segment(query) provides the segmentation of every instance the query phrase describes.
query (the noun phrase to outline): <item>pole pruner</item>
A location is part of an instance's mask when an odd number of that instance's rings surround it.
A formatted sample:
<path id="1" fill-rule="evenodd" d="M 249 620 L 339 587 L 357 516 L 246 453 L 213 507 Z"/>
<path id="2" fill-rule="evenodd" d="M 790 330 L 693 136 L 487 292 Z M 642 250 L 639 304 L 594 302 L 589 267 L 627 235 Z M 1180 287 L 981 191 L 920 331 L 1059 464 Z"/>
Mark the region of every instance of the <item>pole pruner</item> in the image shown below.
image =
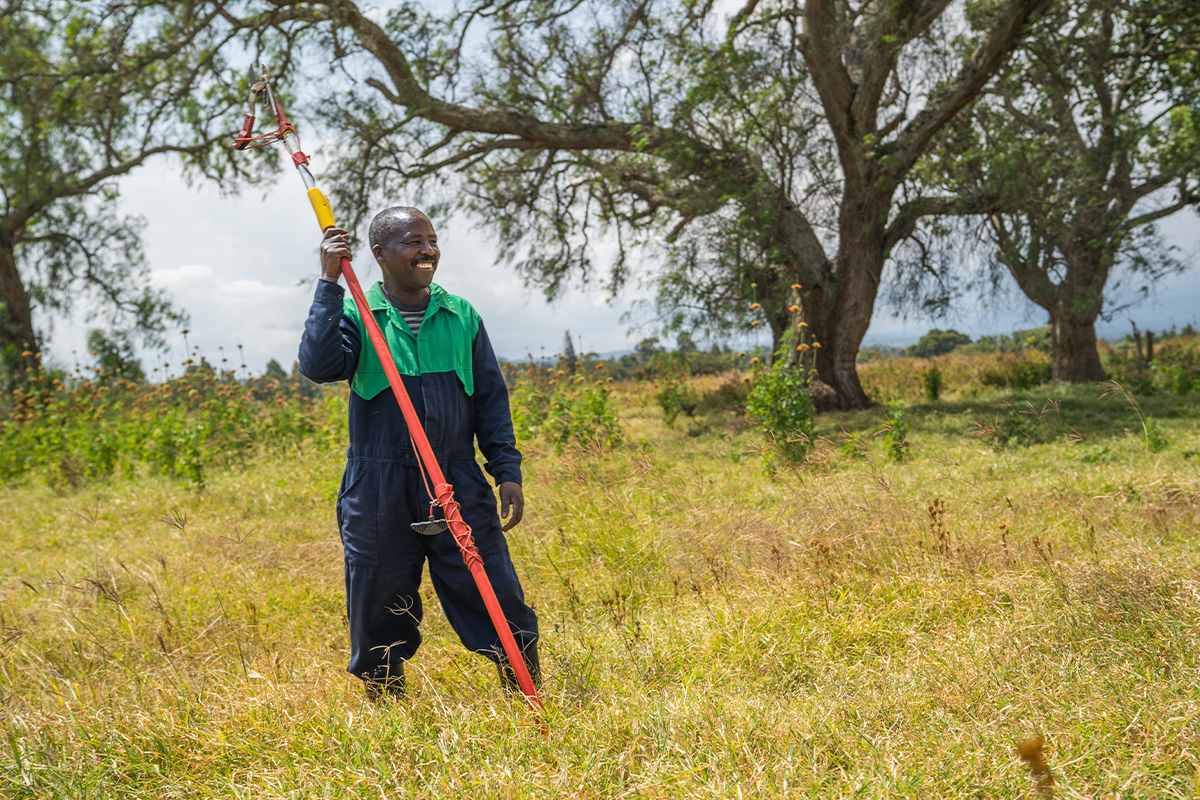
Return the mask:
<path id="1" fill-rule="evenodd" d="M 388 345 L 369 306 L 349 259 L 342 258 L 341 268 L 355 303 L 405 419 L 423 474 L 433 484 L 429 491 L 435 503 L 442 508 L 446 524 L 455 540 L 474 579 L 502 644 L 505 656 L 531 709 L 540 716 L 543 705 L 486 573 L 470 528 L 463 519 L 451 485 L 447 482 L 397 370 Z M 322 231 L 334 226 L 335 222 L 329 201 L 319 188 L 308 166 L 308 157 L 301 149 L 298 134 L 287 118 L 280 102 L 273 89 L 267 68 L 264 63 L 256 80 L 252 69 L 248 111 L 241 130 L 234 137 L 236 150 L 245 150 L 282 142 L 300 175 Z M 266 133 L 254 134 L 256 104 L 260 95 L 264 95 L 265 105 L 275 118 L 276 129 Z"/>

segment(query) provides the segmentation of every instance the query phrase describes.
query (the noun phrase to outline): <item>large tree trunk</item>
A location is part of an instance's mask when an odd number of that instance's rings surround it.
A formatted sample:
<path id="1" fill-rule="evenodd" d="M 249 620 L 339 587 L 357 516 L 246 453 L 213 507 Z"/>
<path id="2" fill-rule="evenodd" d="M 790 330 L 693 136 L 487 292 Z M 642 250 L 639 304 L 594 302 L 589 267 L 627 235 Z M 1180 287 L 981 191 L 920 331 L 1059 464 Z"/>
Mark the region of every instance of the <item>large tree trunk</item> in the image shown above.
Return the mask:
<path id="1" fill-rule="evenodd" d="M 821 410 L 868 408 L 870 402 L 860 382 L 856 366 L 858 351 L 870 325 L 884 261 L 884 237 L 890 193 L 870 193 L 865 197 L 856 197 L 846 194 L 840 211 L 839 248 L 835 263 L 836 288 L 818 286 L 805 298 L 804 309 L 814 340 L 821 345 L 816 351 L 815 363 L 819 380 L 830 388 L 837 399 L 826 399 Z"/>
<path id="2" fill-rule="evenodd" d="M 1067 268 L 1063 280 L 1057 285 L 1051 302 L 1045 305 L 1050 315 L 1052 339 L 1052 380 L 1056 382 L 1077 383 L 1095 383 L 1105 378 L 1098 351 L 1095 330 L 1095 321 L 1103 306 L 1103 291 L 1109 271 L 1102 253 L 1092 251 L 1081 254 L 1068 253 L 1066 261 Z"/>
<path id="3" fill-rule="evenodd" d="M 25 350 L 38 351 L 38 342 L 33 327 L 31 301 L 17 270 L 14 248 L 11 241 L 0 231 L 0 361 L 11 371 L 23 358 L 19 355 Z"/>
<path id="4" fill-rule="evenodd" d="M 1057 311 L 1051 310 L 1052 350 L 1052 380 L 1056 382 L 1081 383 L 1093 383 L 1102 381 L 1105 377 L 1097 349 L 1097 340 L 1094 324 L 1097 315 L 1078 314 L 1062 309 L 1056 304 Z"/>
<path id="5" fill-rule="evenodd" d="M 1098 353 L 1095 322 L 1103 307 L 1103 293 L 1112 264 L 1111 248 L 1096 249 L 1089 244 L 1099 239 L 1100 234 L 1087 237 L 1079 234 L 1083 244 L 1079 246 L 1074 242 L 1058 246 L 1064 257 L 1065 270 L 1061 282 L 1054 283 L 1039 254 L 1017 257 L 1014 250 L 1009 258 L 1002 259 L 1027 297 L 1049 313 L 1052 339 L 1052 381 L 1068 383 L 1095 383 L 1105 378 Z"/>

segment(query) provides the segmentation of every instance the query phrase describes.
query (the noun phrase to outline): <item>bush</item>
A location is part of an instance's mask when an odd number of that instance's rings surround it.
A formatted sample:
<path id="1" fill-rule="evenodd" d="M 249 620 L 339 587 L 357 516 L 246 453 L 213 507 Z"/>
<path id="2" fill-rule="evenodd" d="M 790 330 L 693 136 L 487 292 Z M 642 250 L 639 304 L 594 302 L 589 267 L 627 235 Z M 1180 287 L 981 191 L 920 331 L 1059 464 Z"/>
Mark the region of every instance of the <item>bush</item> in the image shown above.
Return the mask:
<path id="1" fill-rule="evenodd" d="M 1191 333 L 1176 335 L 1165 335 L 1156 342 L 1153 362 L 1140 372 L 1137 368 L 1136 353 L 1131 342 L 1124 342 L 1114 346 L 1101 342 L 1099 346 L 1102 363 L 1111 377 L 1139 394 L 1150 394 L 1160 390 L 1184 396 L 1200 388 L 1200 336 Z"/>
<path id="2" fill-rule="evenodd" d="M 692 373 L 690 360 L 686 354 L 677 353 L 672 355 L 659 355 L 656 359 L 661 377 L 655 397 L 663 413 L 664 422 L 670 427 L 681 413 L 693 417 L 699 402 L 699 396 L 687 380 Z"/>
<path id="3" fill-rule="evenodd" d="M 896 401 L 888 404 L 891 409 L 886 417 L 881 431 L 884 435 L 884 449 L 888 460 L 895 463 L 902 463 L 907 459 L 911 446 L 908 436 L 912 428 L 911 423 L 904 419 L 902 409 Z"/>
<path id="4" fill-rule="evenodd" d="M 621 434 L 617 412 L 611 398 L 611 376 L 594 378 L 581 368 L 572 376 L 564 369 L 553 369 L 530 362 L 514 372 L 516 379 L 510 395 L 511 411 L 517 440 L 529 440 L 540 436 L 554 444 L 559 454 L 570 442 L 610 448 L 620 442 Z M 592 373 L 603 375 L 604 361 L 592 365 Z"/>
<path id="5" fill-rule="evenodd" d="M 1050 355 L 1052 347 L 1050 326 L 1043 326 L 1038 328 L 1014 331 L 1012 335 L 993 335 L 981 336 L 976 342 L 958 346 L 953 352 L 965 355 L 985 355 L 997 352 L 1018 353 L 1028 350 L 1036 350 Z"/>
<path id="6" fill-rule="evenodd" d="M 906 349 L 906 355 L 913 357 L 928 358 L 949 353 L 959 346 L 971 343 L 970 337 L 954 330 L 943 331 L 935 328 L 928 332 L 916 344 Z"/>
<path id="7" fill-rule="evenodd" d="M 755 376 L 746 404 L 747 417 L 760 429 L 775 453 L 791 464 L 801 463 L 806 456 L 812 440 L 815 412 L 815 408 L 801 371 L 788 367 L 784 358 L 778 358 L 771 370 Z"/>
<path id="8" fill-rule="evenodd" d="M 923 375 L 926 400 L 930 402 L 937 402 L 940 396 L 942 385 L 942 375 L 940 370 L 936 364 L 932 368 L 926 371 Z"/>
<path id="9" fill-rule="evenodd" d="M 322 448 L 344 436 L 344 398 L 330 393 L 315 393 L 291 379 L 256 386 L 235 380 L 231 372 L 218 376 L 210 370 L 195 368 L 182 377 L 156 384 L 135 381 L 98 371 L 85 378 L 39 370 L 22 389 L 15 389 L 4 398 L 8 418 L 0 419 L 0 480 L 9 481 L 38 473 L 52 486 L 75 485 L 120 474 L 150 473 L 182 478 L 202 489 L 209 470 L 242 463 L 255 449 L 282 450 L 308 440 Z M 337 405 L 341 412 L 333 415 L 329 404 Z"/>

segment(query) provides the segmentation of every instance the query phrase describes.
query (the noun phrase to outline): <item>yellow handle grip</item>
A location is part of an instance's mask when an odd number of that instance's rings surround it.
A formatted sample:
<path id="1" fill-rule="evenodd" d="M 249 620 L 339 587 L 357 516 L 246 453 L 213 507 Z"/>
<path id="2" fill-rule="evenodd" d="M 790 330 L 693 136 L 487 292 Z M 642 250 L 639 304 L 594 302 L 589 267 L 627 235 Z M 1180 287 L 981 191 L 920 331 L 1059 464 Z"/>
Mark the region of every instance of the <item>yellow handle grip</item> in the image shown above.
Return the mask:
<path id="1" fill-rule="evenodd" d="M 331 206 L 326 196 L 321 192 L 319 188 L 310 188 L 307 193 L 322 230 L 323 231 L 335 225 L 334 217 Z"/>

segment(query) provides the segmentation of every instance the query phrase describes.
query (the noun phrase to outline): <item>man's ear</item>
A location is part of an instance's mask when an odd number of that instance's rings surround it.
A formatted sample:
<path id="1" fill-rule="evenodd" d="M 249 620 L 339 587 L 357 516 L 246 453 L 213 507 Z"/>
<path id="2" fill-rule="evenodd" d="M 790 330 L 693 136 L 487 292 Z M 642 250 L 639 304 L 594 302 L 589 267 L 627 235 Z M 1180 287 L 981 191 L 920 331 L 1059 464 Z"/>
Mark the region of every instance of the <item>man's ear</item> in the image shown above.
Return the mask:
<path id="1" fill-rule="evenodd" d="M 377 261 L 382 261 L 382 249 L 381 245 L 376 244 L 371 247 L 371 250 L 374 256 Z"/>

